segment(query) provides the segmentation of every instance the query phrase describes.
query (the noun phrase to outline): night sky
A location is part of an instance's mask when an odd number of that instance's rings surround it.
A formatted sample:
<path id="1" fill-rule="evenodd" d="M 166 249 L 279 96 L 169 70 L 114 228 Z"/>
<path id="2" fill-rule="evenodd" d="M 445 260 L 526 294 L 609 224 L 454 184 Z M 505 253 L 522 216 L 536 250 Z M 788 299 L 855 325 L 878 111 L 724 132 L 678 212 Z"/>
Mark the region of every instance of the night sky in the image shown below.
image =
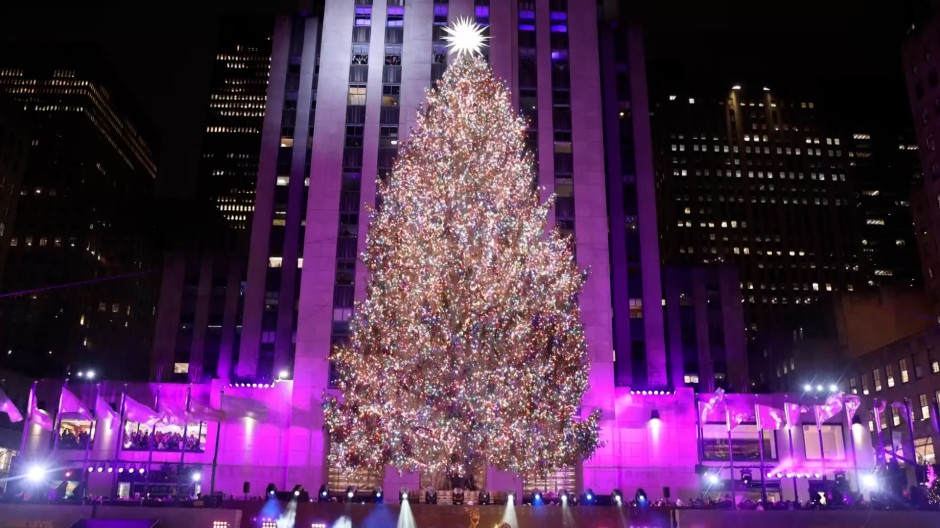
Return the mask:
<path id="1" fill-rule="evenodd" d="M 848 125 L 860 124 L 892 134 L 911 125 L 900 64 L 900 40 L 927 0 L 824 0 L 735 0 L 730 2 L 682 0 L 650 0 L 640 10 L 645 24 L 652 96 L 686 86 L 685 91 L 720 91 L 735 83 L 769 84 L 779 96 L 796 99 L 814 96 Z M 160 193 L 166 197 L 183 198 L 193 195 L 217 24 L 220 15 L 273 12 L 283 1 L 245 0 L 171 0 L 152 2 L 96 0 L 53 1 L 49 2 L 3 2 L 0 8 L 0 38 L 5 46 L 25 45 L 32 40 L 99 42 L 160 133 Z"/>

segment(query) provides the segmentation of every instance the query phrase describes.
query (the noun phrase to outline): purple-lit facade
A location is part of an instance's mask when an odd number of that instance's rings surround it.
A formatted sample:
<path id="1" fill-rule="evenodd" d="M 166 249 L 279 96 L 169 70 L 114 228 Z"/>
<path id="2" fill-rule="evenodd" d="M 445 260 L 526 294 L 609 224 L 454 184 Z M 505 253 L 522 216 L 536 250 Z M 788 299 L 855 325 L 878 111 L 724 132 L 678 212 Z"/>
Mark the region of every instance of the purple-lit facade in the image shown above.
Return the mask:
<path id="1" fill-rule="evenodd" d="M 26 454 L 16 472 L 36 463 L 55 468 L 48 481 L 69 480 L 71 488 L 87 477 L 89 494 L 129 496 L 139 493 L 161 496 L 215 491 L 241 498 L 247 481 L 249 497 L 261 496 L 269 483 L 284 491 L 301 484 L 312 496 L 328 476 L 314 472 L 319 460 L 298 458 L 296 427 L 309 418 L 287 404 L 304 392 L 296 381 L 285 380 L 259 384 L 225 384 L 219 380 L 201 384 L 159 384 L 107 382 L 97 385 L 75 379 L 66 387 L 92 409 L 96 393 L 117 412 L 121 409 L 122 394 L 169 417 L 190 405 L 190 419 L 157 422 L 153 452 L 148 448 L 152 425 L 127 421 L 122 429 L 116 414 L 108 418 L 103 411 L 93 423 L 65 415 L 60 422 L 55 412 L 63 381 L 46 379 L 37 385 L 37 406 L 49 412 L 61 429 L 90 431 L 92 443 L 86 454 L 84 443 L 63 437 L 54 443 L 51 433 L 34 424 L 26 437 Z M 872 439 L 863 426 L 853 426 L 842 411 L 816 428 L 811 412 L 803 415 L 802 424 L 785 429 L 763 431 L 764 463 L 759 460 L 759 433 L 752 416 L 731 431 L 734 461 L 728 459 L 728 428 L 721 414 L 697 416 L 695 395 L 689 387 L 667 394 L 618 388 L 613 394 L 614 407 L 605 434 L 617 459 L 614 467 L 598 468 L 586 464 L 574 470 L 574 487 L 558 485 L 551 478 L 539 481 L 539 489 L 546 493 L 568 490 L 608 495 L 616 488 L 629 495 L 639 486 L 648 491 L 651 500 L 661 499 L 667 485 L 672 498 L 685 500 L 705 494 L 715 498 L 734 492 L 738 498 L 759 499 L 762 474 L 769 499 L 808 499 L 810 487 L 833 481 L 836 474 L 844 471 L 853 489 L 857 478 L 873 470 Z M 378 485 L 386 491 L 386 503 L 395 501 L 398 489 L 408 488 L 416 498 L 429 480 L 424 476 L 398 473 L 391 468 L 376 480 L 362 474 L 342 477 L 329 473 L 330 494 L 344 494 L 347 485 L 355 485 L 365 497 Z M 533 488 L 526 480 L 490 469 L 476 481 L 501 501 L 510 490 L 524 497 Z M 825 403 L 820 399 L 796 394 L 754 395 L 734 395 L 737 408 L 754 409 L 755 403 L 782 409 L 786 400 L 808 406 Z M 28 384 L 16 379 L 8 389 L 14 401 L 24 408 Z M 220 424 L 208 409 L 223 409 L 227 415 Z M 751 474 L 751 484 L 742 481 L 744 474 Z M 650 419 L 655 410 L 661 419 Z M 189 440 L 178 444 L 180 435 Z"/>

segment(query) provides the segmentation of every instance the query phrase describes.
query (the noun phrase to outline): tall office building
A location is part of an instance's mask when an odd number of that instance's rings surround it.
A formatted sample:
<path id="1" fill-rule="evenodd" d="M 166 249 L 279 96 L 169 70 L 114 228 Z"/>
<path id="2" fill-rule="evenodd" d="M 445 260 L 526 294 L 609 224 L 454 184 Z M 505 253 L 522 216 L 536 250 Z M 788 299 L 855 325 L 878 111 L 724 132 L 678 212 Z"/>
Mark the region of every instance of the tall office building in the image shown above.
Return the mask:
<path id="1" fill-rule="evenodd" d="M 294 382 L 290 403 L 306 419 L 292 424 L 291 447 L 284 461 L 290 472 L 326 469 L 320 395 L 331 386 L 330 350 L 346 342 L 355 299 L 363 298 L 368 277 L 360 261 L 368 228 L 365 206 L 375 203 L 376 180 L 389 172 L 400 142 L 406 140 L 425 94 L 452 60 L 443 41 L 445 25 L 465 16 L 489 27 L 488 57 L 497 76 L 510 84 L 513 101 L 530 120 L 528 144 L 537 155 L 537 182 L 545 199 L 554 192 L 559 197 L 548 222 L 573 236 L 578 264 L 591 272 L 580 301 L 592 366 L 591 387 L 583 407 L 606 409 L 607 432 L 613 434 L 615 386 L 668 388 L 672 385 L 663 337 L 654 194 L 642 36 L 617 23 L 616 11 L 605 11 L 600 24 L 594 2 L 554 0 L 495 2 L 483 0 L 327 1 L 321 9 L 275 19 L 244 298 L 243 327 L 230 378 L 235 383 L 276 378 L 281 371 L 289 372 Z M 621 460 L 613 440 L 579 470 L 581 478 L 597 486 Z M 605 167 L 604 143 L 623 155 Z M 608 232 L 608 215 L 615 215 L 617 228 Z M 617 205 L 608 211 L 607 191 L 617 192 L 610 202 Z M 611 309 L 611 284 L 620 292 Z M 618 346 L 612 346 L 612 325 L 617 328 Z M 608 245 L 621 248 L 612 257 Z M 224 375 L 221 359 L 214 369 Z"/>
<path id="2" fill-rule="evenodd" d="M 672 370 L 682 375 L 681 383 L 703 392 L 712 392 L 719 388 L 736 392 L 748 392 L 751 387 L 748 375 L 748 362 L 742 298 L 738 269 L 733 264 L 703 266 L 667 266 L 663 270 L 665 326 Z"/>
<path id="3" fill-rule="evenodd" d="M 917 286 L 921 282 L 910 197 L 911 187 L 921 177 L 916 145 L 913 140 L 887 135 L 872 134 L 857 130 L 845 137 L 849 147 L 849 168 L 852 174 L 857 193 L 858 218 L 861 240 L 862 268 L 866 274 L 866 281 L 869 286 Z"/>
<path id="4" fill-rule="evenodd" d="M 915 128 L 923 176 L 912 195 L 918 248 L 921 257 L 923 282 L 934 308 L 935 313 L 940 314 L 940 158 L 937 153 L 937 141 L 940 136 L 940 88 L 938 80 L 938 68 L 940 64 L 940 50 L 937 46 L 936 36 L 940 30 L 940 14 L 935 14 L 912 28 L 902 46 L 902 65 L 908 92 L 908 97 Z"/>
<path id="5" fill-rule="evenodd" d="M 12 226 L 19 197 L 20 188 L 28 157 L 30 132 L 23 113 L 18 106 L 0 93 L 0 280 L 2 280 L 7 254 L 10 248 L 10 238 L 13 232 Z M 4 285 L 0 281 L 0 290 L 1 292 Z"/>
<path id="6" fill-rule="evenodd" d="M 128 351 L 150 349 L 159 261 L 153 242 L 152 193 L 156 171 L 145 121 L 123 95 L 100 54 L 83 47 L 35 46 L 7 46 L 0 60 L 0 89 L 21 106 L 32 129 L 29 157 L 20 190 L 19 207 L 9 240 L 9 252 L 2 282 L 5 293 L 20 292 L 0 302 L 0 346 L 4 365 L 38 375 L 63 375 L 71 369 L 91 368 L 113 377 L 145 378 L 148 365 L 126 361 Z"/>
<path id="7" fill-rule="evenodd" d="M 237 350 L 241 334 L 244 294 L 244 258 L 242 254 L 193 249 L 186 251 L 168 252 L 164 257 L 151 360 L 151 376 L 152 380 L 203 383 L 215 378 L 228 379 L 232 365 L 233 351 Z"/>
<path id="8" fill-rule="evenodd" d="M 607 192 L 611 302 L 613 313 L 613 340 L 615 381 L 616 385 L 638 387 L 683 386 L 684 372 L 671 367 L 674 363 L 667 359 L 663 328 L 662 291 L 659 264 L 660 259 L 656 209 L 656 186 L 652 151 L 644 48 L 642 27 L 626 15 L 620 2 L 607 1 L 602 4 L 599 37 L 604 115 L 604 143 L 607 177 Z"/>
<path id="9" fill-rule="evenodd" d="M 199 196 L 222 213 L 230 229 L 243 232 L 250 227 L 253 208 L 269 71 L 270 67 L 272 38 L 274 27 L 273 16 L 245 17 L 226 17 L 221 21 L 211 80 L 210 96 L 199 176 Z"/>
<path id="10" fill-rule="evenodd" d="M 749 328 L 754 332 L 771 317 L 816 300 L 827 291 L 852 291 L 864 284 L 855 209 L 855 191 L 849 164 L 852 158 L 842 133 L 826 127 L 817 117 L 814 102 L 780 100 L 767 89 L 748 92 L 735 85 L 721 98 L 705 98 L 695 95 L 669 95 L 656 105 L 654 121 L 659 165 L 658 179 L 663 259 L 670 263 L 734 263 L 739 266 Z"/>

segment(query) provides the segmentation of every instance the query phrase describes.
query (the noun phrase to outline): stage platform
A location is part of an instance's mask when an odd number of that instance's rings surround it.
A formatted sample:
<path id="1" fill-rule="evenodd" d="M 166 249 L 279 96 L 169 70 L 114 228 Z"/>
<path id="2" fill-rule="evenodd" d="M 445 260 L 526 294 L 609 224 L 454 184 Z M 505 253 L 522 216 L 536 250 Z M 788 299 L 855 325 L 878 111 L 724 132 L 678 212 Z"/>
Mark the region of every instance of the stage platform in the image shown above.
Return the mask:
<path id="1" fill-rule="evenodd" d="M 508 511 L 505 505 L 474 506 L 409 504 L 410 516 L 397 505 L 325 503 L 295 503 L 251 501 L 226 503 L 218 508 L 209 508 L 129 504 L 88 506 L 63 504 L 9 503 L 0 504 L 0 527 L 69 528 L 86 519 L 125 520 L 127 526 L 139 526 L 140 520 L 154 520 L 160 528 L 470 528 L 493 528 L 506 521 L 514 528 L 751 528 L 790 528 L 794 526 L 836 528 L 898 528 L 940 527 L 940 512 L 848 510 L 832 511 L 743 511 L 649 508 L 640 509 L 611 506 L 517 506 Z M 110 521 L 108 527 L 125 526 Z"/>

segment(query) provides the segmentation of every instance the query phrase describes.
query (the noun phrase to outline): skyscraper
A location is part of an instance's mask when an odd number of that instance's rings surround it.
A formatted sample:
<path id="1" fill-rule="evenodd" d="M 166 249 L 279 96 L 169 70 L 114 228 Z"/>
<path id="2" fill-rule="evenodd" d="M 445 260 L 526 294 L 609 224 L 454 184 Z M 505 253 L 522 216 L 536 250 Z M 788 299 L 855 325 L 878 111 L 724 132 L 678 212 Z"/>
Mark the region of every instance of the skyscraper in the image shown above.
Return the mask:
<path id="1" fill-rule="evenodd" d="M 922 263 L 923 281 L 936 313 L 940 313 L 940 206 L 940 158 L 937 153 L 937 139 L 940 135 L 940 88 L 938 80 L 939 52 L 935 37 L 940 29 L 940 14 L 934 14 L 912 28 L 902 46 L 902 65 L 908 92 L 908 97 L 916 133 L 918 150 L 923 171 L 923 177 L 913 195 L 915 221 L 917 229 L 917 243 Z"/>
<path id="2" fill-rule="evenodd" d="M 656 211 L 654 162 L 651 140 L 644 45 L 642 27 L 625 14 L 620 2 L 603 2 L 599 30 L 599 42 L 604 112 L 604 144 L 607 176 L 607 200 L 609 236 L 610 285 L 614 325 L 612 329 L 615 384 L 622 386 L 643 387 L 682 386 L 683 373 L 669 368 L 663 330 L 662 291 L 659 266 L 660 258 Z"/>
<path id="3" fill-rule="evenodd" d="M 777 98 L 767 88 L 754 92 L 734 86 L 722 97 L 704 98 L 698 95 L 669 95 L 656 105 L 654 124 L 659 165 L 659 199 L 664 261 L 672 263 L 732 262 L 739 265 L 750 330 L 756 330 L 773 315 L 813 302 L 827 291 L 853 290 L 863 284 L 855 212 L 855 191 L 849 167 L 850 153 L 842 132 L 828 128 L 818 119 L 813 101 L 788 101 Z"/>
<path id="4" fill-rule="evenodd" d="M 267 87 L 271 56 L 271 43 L 273 31 L 273 17 L 253 16 L 223 18 L 221 22 L 212 73 L 208 111 L 199 176 L 199 197 L 211 204 L 221 212 L 231 229 L 241 231 L 249 229 L 253 209 Z"/>
<path id="5" fill-rule="evenodd" d="M 327 447 L 322 443 L 319 395 L 331 386 L 330 349 L 347 342 L 354 300 L 364 298 L 367 275 L 358 257 L 364 249 L 368 226 L 365 206 L 375 203 L 376 181 L 388 173 L 400 142 L 406 140 L 426 91 L 443 73 L 449 60 L 442 28 L 460 17 L 470 17 L 489 27 L 489 58 L 497 76 L 510 84 L 513 100 L 530 122 L 528 143 L 537 155 L 537 181 L 544 199 L 558 195 L 549 223 L 572 235 L 578 264 L 591 272 L 580 301 L 592 366 L 590 390 L 584 408 L 612 409 L 615 385 L 667 389 L 671 384 L 663 338 L 652 163 L 646 107 L 645 76 L 641 35 L 630 38 L 610 19 L 602 26 L 607 35 L 600 41 L 595 2 L 448 0 L 380 1 L 327 2 L 321 11 L 277 17 L 274 28 L 244 302 L 244 322 L 233 374 L 236 381 L 270 379 L 287 370 L 294 379 L 293 408 L 309 411 L 310 422 L 296 427 L 297 454 L 310 464 L 320 464 Z M 619 463 L 613 447 L 598 454 L 589 464 L 604 467 Z M 604 167 L 604 142 L 631 154 Z M 616 285 L 628 288 L 611 309 L 611 265 L 616 266 Z M 602 65 L 630 69 L 630 75 L 601 77 Z M 614 211 L 606 209 L 608 186 L 617 192 Z M 632 105 L 638 111 L 624 120 L 616 108 Z M 608 236 L 608 214 L 617 214 L 618 228 Z M 612 347 L 612 324 L 616 325 L 623 346 Z M 622 248 L 621 256 L 610 257 L 611 242 Z M 585 470 L 590 479 L 601 479 L 604 472 Z M 629 55 L 613 50 L 629 43 Z M 621 209 L 624 192 L 634 199 Z"/>
<path id="6" fill-rule="evenodd" d="M 19 293 L 0 302 L 0 337 L 5 365 L 38 375 L 64 375 L 69 369 L 92 368 L 114 377 L 145 378 L 148 366 L 124 360 L 129 350 L 149 350 L 152 330 L 159 253 L 153 242 L 152 190 L 156 173 L 147 124 L 138 114 L 139 110 L 127 100 L 101 56 L 93 48 L 34 45 L 27 47 L 8 46 L 0 61 L 0 89 L 22 107 L 32 128 L 29 157 L 20 190 L 19 205 L 9 242 L 9 253 L 2 281 L 4 292 Z"/>
<path id="7" fill-rule="evenodd" d="M 20 188 L 29 152 L 29 128 L 20 109 L 4 95 L 0 95 L 0 281 L 2 280 L 6 256 L 10 248 L 10 238 L 13 232 L 12 227 L 18 201 Z M 3 288 L 2 281 L 0 287 Z"/>
<path id="8" fill-rule="evenodd" d="M 862 269 L 866 272 L 866 281 L 869 286 L 913 286 L 921 284 L 910 197 L 911 188 L 921 177 L 917 148 L 912 139 L 857 130 L 846 136 L 850 151 L 848 163 L 857 190 L 858 218 L 861 240 Z"/>

